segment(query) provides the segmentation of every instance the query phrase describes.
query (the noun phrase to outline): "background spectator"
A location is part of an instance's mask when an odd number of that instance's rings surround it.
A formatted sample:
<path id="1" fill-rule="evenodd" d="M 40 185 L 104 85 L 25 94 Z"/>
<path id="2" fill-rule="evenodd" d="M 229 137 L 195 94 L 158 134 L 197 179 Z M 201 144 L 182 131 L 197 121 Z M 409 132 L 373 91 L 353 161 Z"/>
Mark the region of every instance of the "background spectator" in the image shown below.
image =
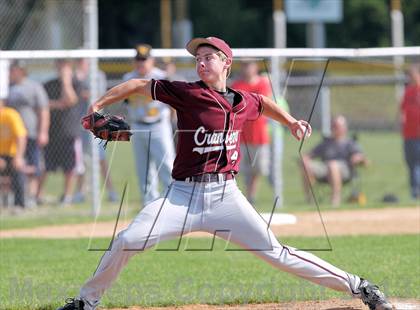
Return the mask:
<path id="1" fill-rule="evenodd" d="M 25 162 L 24 157 L 26 145 L 26 137 L 27 133 L 22 119 L 17 111 L 9 107 L 4 107 L 4 99 L 0 98 L 0 176 L 7 176 L 11 178 L 11 187 L 14 193 L 14 201 L 15 205 L 21 208 L 25 208 L 25 183 L 24 176 Z"/>
<path id="2" fill-rule="evenodd" d="M 44 86 L 47 92 L 49 99 L 51 122 L 49 130 L 49 142 L 45 149 L 45 157 L 46 171 L 41 178 L 44 185 L 48 173 L 61 169 L 64 173 L 64 187 L 60 201 L 63 207 L 71 202 L 71 193 L 73 177 L 73 170 L 76 162 L 74 145 L 76 139 L 80 133 L 80 109 L 78 105 L 82 90 L 82 84 L 74 77 L 71 60 L 58 60 L 56 63 L 58 77 L 47 82 Z M 41 184 L 38 194 L 39 199 L 42 188 Z"/>
<path id="3" fill-rule="evenodd" d="M 404 142 L 404 149 L 405 159 L 409 173 L 410 193 L 412 198 L 416 200 L 420 198 L 420 64 L 411 66 L 408 73 L 409 75 L 410 81 L 405 90 L 404 96 L 400 106 L 401 114 L 402 134 Z"/>
<path id="4" fill-rule="evenodd" d="M 165 57 L 163 58 L 162 59 L 162 69 L 166 72 L 166 76 L 168 80 L 173 81 L 186 81 L 186 78 L 180 74 L 179 74 L 177 70 L 177 66 L 175 62 L 169 57 Z"/>
<path id="5" fill-rule="evenodd" d="M 128 98 L 128 114 L 132 129 L 134 134 L 132 138 L 133 148 L 136 165 L 136 170 L 143 199 L 145 205 L 159 197 L 158 180 L 162 181 L 162 187 L 166 189 L 172 181 L 171 173 L 175 154 L 170 116 L 171 112 L 168 106 L 158 101 L 152 100 L 148 97 L 136 94 Z M 134 70 L 124 75 L 123 80 L 126 81 L 134 78 L 155 79 L 163 79 L 167 77 L 164 71 L 155 67 L 155 61 L 151 54 L 151 46 L 146 44 L 141 44 L 136 47 L 136 55 L 134 61 Z"/>
<path id="6" fill-rule="evenodd" d="M 72 203 L 81 203 L 85 201 L 86 179 L 86 165 L 87 161 L 91 160 L 92 148 L 91 142 L 97 147 L 98 151 L 101 173 L 104 180 L 108 195 L 108 201 L 113 202 L 118 201 L 118 195 L 115 190 L 112 182 L 111 175 L 108 173 L 109 169 L 105 151 L 99 140 L 92 140 L 92 134 L 81 127 L 80 139 L 76 139 L 75 145 L 76 159 L 76 165 L 75 170 L 76 178 L 74 194 L 72 198 Z M 89 60 L 85 58 L 81 58 L 76 61 L 75 73 L 75 77 L 82 85 L 83 90 L 81 93 L 79 106 L 80 110 L 80 118 L 86 115 L 89 104 L 90 95 L 89 74 Z M 98 90 L 98 94 L 103 95 L 107 89 L 106 82 L 106 76 L 104 72 L 99 69 L 97 73 Z"/>
<path id="7" fill-rule="evenodd" d="M 348 137 L 348 133 L 347 122 L 344 116 L 340 115 L 333 119 L 332 124 L 332 136 L 326 138 L 307 154 L 303 155 L 302 167 L 302 171 L 304 190 L 307 201 L 310 201 L 310 185 L 314 185 L 315 181 L 328 182 L 331 189 L 331 204 L 336 207 L 340 205 L 341 201 L 342 183 L 350 180 L 354 174 L 354 169 L 356 165 L 362 164 L 366 165 L 368 162 L 359 145 L 353 140 Z M 313 160 L 320 159 L 320 161 Z"/>
<path id="8" fill-rule="evenodd" d="M 162 63 L 161 67 L 166 73 L 166 78 L 171 81 L 187 81 L 187 80 L 183 75 L 179 74 L 177 70 L 177 66 L 173 59 L 169 57 L 165 57 L 162 59 Z M 172 131 L 175 132 L 177 131 L 177 118 L 176 111 L 170 107 L 169 107 L 171 114 L 170 118 L 171 120 Z M 176 146 L 178 136 L 176 133 L 174 136 L 174 143 Z"/>
<path id="9" fill-rule="evenodd" d="M 257 120 L 246 122 L 242 130 L 241 137 L 241 152 L 242 156 L 241 163 L 241 170 L 245 178 L 247 198 L 254 206 L 260 176 L 268 176 L 269 172 L 270 150 L 270 142 L 268 128 L 267 118 L 261 115 Z M 265 77 L 259 75 L 258 63 L 254 61 L 246 61 L 241 63 L 241 67 L 240 78 L 232 83 L 232 88 L 257 93 L 269 97 L 272 95 L 269 80 Z"/>
<path id="10" fill-rule="evenodd" d="M 35 198 L 39 185 L 39 180 L 43 167 L 42 149 L 48 142 L 49 137 L 48 133 L 50 117 L 49 113 L 48 98 L 44 88 L 41 84 L 28 78 L 24 62 L 22 61 L 15 61 L 10 68 L 10 79 L 11 85 L 7 101 L 7 105 L 17 110 L 22 118 L 28 134 L 25 154 L 26 166 L 31 169 L 27 169 L 28 193 L 27 205 L 31 206 L 35 205 Z"/>

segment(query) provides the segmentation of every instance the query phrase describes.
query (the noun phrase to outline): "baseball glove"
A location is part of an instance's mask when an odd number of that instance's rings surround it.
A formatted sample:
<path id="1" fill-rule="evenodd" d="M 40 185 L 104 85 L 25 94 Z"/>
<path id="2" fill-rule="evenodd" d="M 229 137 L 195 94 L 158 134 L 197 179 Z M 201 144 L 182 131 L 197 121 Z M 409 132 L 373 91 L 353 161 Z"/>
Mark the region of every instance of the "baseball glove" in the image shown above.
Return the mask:
<path id="1" fill-rule="evenodd" d="M 132 134 L 130 131 L 130 127 L 123 117 L 114 115 L 106 114 L 102 114 L 95 112 L 85 116 L 81 119 L 81 123 L 84 128 L 91 131 L 95 137 L 106 141 L 105 146 L 107 142 L 112 141 L 129 141 Z"/>

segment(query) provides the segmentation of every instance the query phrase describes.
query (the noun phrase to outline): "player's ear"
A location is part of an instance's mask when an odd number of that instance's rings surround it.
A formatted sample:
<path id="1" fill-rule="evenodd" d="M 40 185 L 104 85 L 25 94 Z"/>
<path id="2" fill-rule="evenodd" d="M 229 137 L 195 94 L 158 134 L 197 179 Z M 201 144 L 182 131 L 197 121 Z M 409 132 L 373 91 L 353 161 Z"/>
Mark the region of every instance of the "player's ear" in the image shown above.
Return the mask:
<path id="1" fill-rule="evenodd" d="M 232 59 L 228 58 L 226 58 L 225 67 L 224 65 L 225 69 L 229 69 L 227 68 L 231 67 L 232 63 Z"/>

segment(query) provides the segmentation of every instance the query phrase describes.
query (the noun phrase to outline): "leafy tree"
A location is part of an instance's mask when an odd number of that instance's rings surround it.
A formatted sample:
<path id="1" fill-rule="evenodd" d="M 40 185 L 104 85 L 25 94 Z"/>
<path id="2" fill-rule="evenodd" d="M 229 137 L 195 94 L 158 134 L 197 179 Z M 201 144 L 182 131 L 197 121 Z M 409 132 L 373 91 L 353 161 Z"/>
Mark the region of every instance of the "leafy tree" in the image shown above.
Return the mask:
<path id="1" fill-rule="evenodd" d="M 390 29 L 389 0 L 343 0 L 343 21 L 338 24 L 328 24 L 326 28 L 327 34 L 327 47 L 333 47 L 354 48 L 365 47 L 390 46 Z"/>
<path id="2" fill-rule="evenodd" d="M 272 0 L 262 0 L 258 1 L 244 0 L 204 0 L 196 1 L 190 1 L 190 17 L 193 23 L 194 36 L 208 36 L 212 35 L 222 37 L 234 47 L 267 47 L 272 35 L 272 20 L 271 16 L 272 8 Z"/>
<path id="3" fill-rule="evenodd" d="M 219 36 L 225 39 L 234 47 L 273 47 L 273 27 L 272 12 L 273 4 L 272 0 L 189 0 L 189 16 L 193 24 L 193 36 L 207 36 L 212 35 Z M 160 47 L 160 0 L 102 0 L 98 1 L 99 9 L 99 32 L 100 48 L 130 48 L 140 42 L 148 43 L 156 47 Z M 390 0 L 343 0 L 343 21 L 339 23 L 332 23 L 326 24 L 326 40 L 327 47 L 357 48 L 362 47 L 391 46 L 391 25 L 389 7 Z M 406 45 L 420 45 L 420 0 L 401 0 L 405 23 L 405 39 Z M 287 28 L 287 47 L 306 47 L 306 24 L 288 23 Z"/>
<path id="4" fill-rule="evenodd" d="M 99 21 L 99 48 L 132 48 L 139 43 L 147 43 L 156 47 L 160 47 L 160 1 L 154 0 L 120 0 L 116 1 L 112 0 L 103 0 L 98 1 Z"/>
<path id="5" fill-rule="evenodd" d="M 412 0 L 402 0 L 402 11 L 404 16 L 405 40 L 405 44 L 408 45 L 416 46 L 420 45 L 420 1 Z"/>

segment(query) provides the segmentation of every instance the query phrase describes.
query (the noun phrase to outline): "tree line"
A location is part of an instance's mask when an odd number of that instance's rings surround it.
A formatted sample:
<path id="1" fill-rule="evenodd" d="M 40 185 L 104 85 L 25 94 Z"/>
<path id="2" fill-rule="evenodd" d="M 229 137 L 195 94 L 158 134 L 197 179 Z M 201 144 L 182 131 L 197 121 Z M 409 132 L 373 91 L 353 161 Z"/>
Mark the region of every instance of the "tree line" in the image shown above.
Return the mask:
<path id="1" fill-rule="evenodd" d="M 189 0 L 187 13 L 193 25 L 193 36 L 207 36 L 212 35 L 219 36 L 225 39 L 235 48 L 252 47 L 273 47 L 273 39 L 272 0 Z M 130 48 L 140 42 L 147 42 L 157 48 L 161 47 L 160 30 L 160 0 L 118 0 L 118 5 L 113 1 L 104 0 L 98 1 L 99 25 L 99 48 Z M 343 0 L 343 20 L 339 23 L 326 23 L 326 47 L 347 48 L 372 47 L 380 47 L 391 46 L 391 32 L 390 5 L 389 0 Z M 420 1 L 414 0 L 401 0 L 404 19 L 405 45 L 420 45 Z M 287 47 L 306 47 L 306 24 L 287 23 Z"/>

